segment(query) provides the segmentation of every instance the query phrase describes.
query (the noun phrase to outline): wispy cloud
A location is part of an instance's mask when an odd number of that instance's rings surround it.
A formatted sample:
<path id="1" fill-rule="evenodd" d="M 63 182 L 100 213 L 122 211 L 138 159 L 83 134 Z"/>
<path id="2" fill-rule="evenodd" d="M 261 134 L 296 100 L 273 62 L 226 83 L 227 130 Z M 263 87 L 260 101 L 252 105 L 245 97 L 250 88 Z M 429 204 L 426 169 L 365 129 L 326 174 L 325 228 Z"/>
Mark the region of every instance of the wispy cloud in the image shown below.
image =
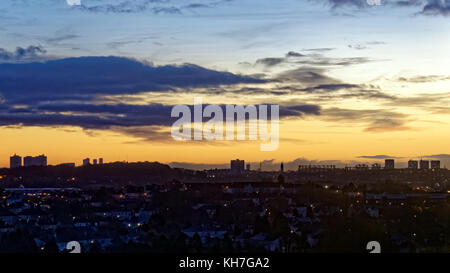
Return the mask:
<path id="1" fill-rule="evenodd" d="M 402 158 L 400 157 L 393 156 L 387 155 L 370 155 L 372 156 L 366 155 L 362 155 L 364 156 L 358 156 L 357 158 L 375 159 L 391 159 Z"/>
<path id="2" fill-rule="evenodd" d="M 262 65 L 267 67 L 271 67 L 284 64 L 297 65 L 305 65 L 321 67 L 322 66 L 347 66 L 361 64 L 370 62 L 374 61 L 366 57 L 329 57 L 319 53 L 307 54 L 303 54 L 300 52 L 290 51 L 283 57 L 269 57 L 263 58 L 256 60 L 255 65 Z"/>
<path id="3" fill-rule="evenodd" d="M 431 82 L 447 80 L 450 80 L 450 76 L 434 75 L 418 75 L 420 76 L 410 77 L 400 77 L 396 80 L 403 82 L 420 83 Z"/>
<path id="4" fill-rule="evenodd" d="M 436 155 L 431 155 L 419 156 L 425 158 L 440 159 L 450 159 L 450 154 L 434 154 Z"/>
<path id="5" fill-rule="evenodd" d="M 97 1 L 89 0 L 84 0 L 81 5 L 74 6 L 71 8 L 78 10 L 96 13 L 137 13 L 149 11 L 155 14 L 182 14 L 184 10 L 191 10 L 203 8 L 212 8 L 232 0 L 218 0 L 214 1 L 202 0 L 180 2 L 164 0 L 132 0 L 134 1 L 126 0 L 95 0 Z"/>
<path id="6" fill-rule="evenodd" d="M 408 116 L 405 114 L 384 109 L 368 110 L 345 109 L 341 108 L 334 107 L 326 109 L 323 108 L 321 118 L 328 121 L 352 124 L 361 124 L 366 126 L 365 131 L 375 133 L 409 130 L 413 129 L 407 126 L 406 125 Z"/>

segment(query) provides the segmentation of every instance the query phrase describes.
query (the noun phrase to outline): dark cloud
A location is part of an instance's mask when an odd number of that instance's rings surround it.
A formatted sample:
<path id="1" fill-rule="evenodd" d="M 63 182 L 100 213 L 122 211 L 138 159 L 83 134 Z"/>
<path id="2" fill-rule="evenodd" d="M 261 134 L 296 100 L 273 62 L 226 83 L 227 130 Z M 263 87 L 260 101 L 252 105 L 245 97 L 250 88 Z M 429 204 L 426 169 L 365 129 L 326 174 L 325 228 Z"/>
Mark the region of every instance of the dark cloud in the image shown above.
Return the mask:
<path id="1" fill-rule="evenodd" d="M 368 100 L 377 99 L 390 101 L 395 100 L 396 97 L 388 94 L 379 90 L 370 90 L 363 88 L 365 87 L 361 87 L 358 89 L 350 89 L 349 92 L 343 94 L 339 94 L 338 97 L 343 99 L 348 98 L 366 99 Z"/>
<path id="2" fill-rule="evenodd" d="M 117 133 L 133 137 L 134 139 L 130 141 L 124 142 L 127 144 L 131 143 L 133 144 L 149 142 L 160 142 L 158 143 L 165 142 L 163 143 L 170 142 L 172 145 L 176 143 L 182 145 L 182 142 L 173 142 L 173 140 L 170 133 L 165 126 L 126 126 L 128 127 L 120 126 L 114 126 L 109 129 Z"/>
<path id="3" fill-rule="evenodd" d="M 288 87 L 282 87 L 278 88 L 276 87 L 268 89 L 259 88 L 259 87 L 242 86 L 237 89 L 225 88 L 210 88 L 207 90 L 203 92 L 205 92 L 209 94 L 222 95 L 226 96 L 227 95 L 235 95 L 239 96 L 246 95 L 260 95 L 262 94 L 278 96 L 287 95 L 291 93 Z"/>
<path id="4" fill-rule="evenodd" d="M 73 34 L 60 34 L 62 35 L 57 35 L 53 37 L 47 38 L 44 40 L 48 43 L 53 44 L 57 44 L 64 41 L 75 39 L 80 37 L 79 35 Z"/>
<path id="5" fill-rule="evenodd" d="M 123 104 L 115 105 L 72 104 L 62 104 L 58 105 L 52 104 L 42 105 L 29 105 L 25 108 L 15 109 L 4 105 L 0 112 L 0 126 L 12 125 L 29 126 L 49 126 L 53 127 L 64 126 L 76 126 L 85 129 L 109 129 L 114 126 L 128 127 L 137 126 L 168 125 L 175 120 L 170 119 L 170 113 L 172 106 L 159 104 L 141 105 L 127 105 Z"/>
<path id="6" fill-rule="evenodd" d="M 31 45 L 26 48 L 18 47 L 13 51 L 9 51 L 3 48 L 0 48 L 0 62 L 18 62 L 33 61 L 42 60 L 44 54 L 45 56 L 46 52 L 47 51 L 43 48 L 44 47 Z"/>
<path id="7" fill-rule="evenodd" d="M 359 88 L 361 87 L 359 85 L 351 84 L 346 84 L 340 83 L 342 84 L 322 84 L 311 87 L 309 87 L 302 90 L 306 91 L 311 92 L 319 91 L 332 92 L 344 89 L 348 89 Z"/>
<path id="8" fill-rule="evenodd" d="M 420 15 L 435 16 L 450 16 L 450 0 L 382 0 L 381 3 L 383 6 L 390 7 L 402 7 L 406 8 L 415 7 L 420 7 L 421 10 L 416 13 Z M 370 6 L 366 0 L 326 0 L 333 10 L 340 8 L 346 7 L 355 8 L 360 10 Z"/>
<path id="9" fill-rule="evenodd" d="M 306 69 L 295 69 L 297 70 L 284 72 L 272 79 L 266 79 L 270 82 L 275 82 L 270 87 L 262 85 L 254 86 L 226 86 L 210 87 L 206 89 L 191 89 L 198 94 L 217 95 L 225 96 L 238 99 L 242 96 L 263 95 L 272 96 L 273 99 L 277 100 L 279 96 L 294 95 L 302 95 L 302 93 L 308 96 L 308 101 L 314 104 L 321 104 L 325 102 L 341 101 L 345 99 L 376 100 L 382 100 L 384 104 L 394 103 L 398 98 L 382 91 L 379 86 L 363 84 L 353 84 L 343 83 L 336 79 L 331 78 L 324 75 L 322 70 Z M 191 92 L 190 88 L 184 92 Z"/>
<path id="10" fill-rule="evenodd" d="M 52 127 L 75 126 L 88 130 L 112 130 L 123 133 L 130 134 L 134 131 L 139 138 L 142 131 L 154 133 L 148 137 L 161 137 L 160 127 L 166 127 L 172 124 L 176 119 L 170 117 L 172 105 L 152 104 L 145 105 L 116 103 L 117 104 L 102 104 L 102 97 L 106 95 L 127 95 L 150 91 L 167 92 L 174 92 L 178 89 L 220 87 L 243 83 L 262 83 L 262 80 L 230 73 L 211 70 L 198 66 L 189 64 L 177 66 L 173 65 L 161 66 L 154 66 L 126 58 L 112 57 L 82 57 L 56 60 L 38 63 L 0 63 L 0 126 L 47 126 Z M 316 111 L 305 106 L 297 108 L 293 107 L 285 116 L 300 116 Z M 18 51 L 17 56 L 25 55 Z"/>
<path id="11" fill-rule="evenodd" d="M 141 44 L 149 40 L 155 40 L 159 38 L 161 38 L 157 35 L 145 35 L 141 36 L 133 36 L 133 39 L 127 38 L 113 41 L 106 44 L 109 47 L 113 49 L 118 49 L 124 46 L 132 44 Z M 162 45 L 161 43 L 157 42 L 153 42 L 153 43 L 158 45 Z"/>
<path id="12" fill-rule="evenodd" d="M 85 116 L 88 114 L 94 115 L 102 118 L 103 122 L 102 124 L 107 124 L 108 120 L 110 120 L 112 125 L 130 126 L 149 125 L 168 125 L 173 123 L 174 119 L 169 118 L 173 105 L 152 104 L 148 105 L 132 105 L 128 104 L 106 105 L 78 104 L 51 105 L 42 105 L 35 108 L 40 112 L 58 114 L 66 113 L 70 112 L 78 116 L 82 114 Z M 280 106 L 280 118 L 291 117 L 300 117 L 304 115 L 320 115 L 320 107 L 316 105 L 302 104 L 303 105 Z M 226 105 L 221 105 L 224 114 L 226 110 Z M 193 113 L 193 105 L 187 105 L 191 108 L 191 113 Z"/>
<path id="13" fill-rule="evenodd" d="M 362 8 L 368 5 L 366 0 L 327 0 L 332 6 L 333 9 L 345 6 L 349 6 L 358 8 Z"/>
<path id="14" fill-rule="evenodd" d="M 210 7 L 209 5 L 198 3 L 191 3 L 193 4 L 189 4 L 184 7 L 186 8 L 206 8 Z"/>
<path id="15" fill-rule="evenodd" d="M 92 119 L 81 120 L 85 124 L 70 124 L 71 120 L 67 120 L 70 122 L 62 125 L 73 125 L 85 128 L 99 128 L 115 126 L 122 126 L 126 127 L 160 125 L 169 125 L 175 121 L 170 117 L 172 106 L 159 104 L 139 105 L 122 104 L 112 105 L 77 104 L 51 105 L 41 105 L 36 107 L 36 114 L 53 115 L 57 115 L 62 117 L 61 121 L 64 122 L 65 113 L 70 113 L 71 116 L 91 117 Z"/>
<path id="16" fill-rule="evenodd" d="M 7 101 L 21 99 L 29 100 L 46 98 L 55 99 L 62 97 L 90 96 L 104 94 L 131 94 L 146 91 L 166 91 L 173 87 L 192 87 L 224 85 L 243 83 L 259 83 L 265 81 L 249 77 L 211 70 L 199 66 L 188 64 L 177 66 L 172 65 L 160 66 L 153 66 L 126 58 L 112 57 L 81 57 L 56 60 L 39 63 L 24 63 L 16 64 L 6 63 L 0 64 L 0 92 Z"/>
<path id="17" fill-rule="evenodd" d="M 182 13 L 180 9 L 176 7 L 156 7 L 152 9 L 155 14 L 180 14 Z"/>
<path id="18" fill-rule="evenodd" d="M 257 65 L 274 66 L 282 63 L 285 62 L 286 59 L 284 58 L 264 58 L 262 59 L 258 59 L 256 62 Z"/>
<path id="19" fill-rule="evenodd" d="M 369 58 L 363 57 L 337 58 L 328 57 L 318 53 L 306 54 L 306 55 L 296 52 L 290 51 L 283 57 L 270 57 L 258 59 L 255 63 L 255 65 L 263 65 L 269 67 L 285 64 L 317 66 L 347 66 L 372 62 Z"/>
<path id="20" fill-rule="evenodd" d="M 286 57 L 301 57 L 306 56 L 302 54 L 294 51 L 289 51 L 286 55 Z"/>
<path id="21" fill-rule="evenodd" d="M 158 0 L 116 0 L 112 1 L 100 0 L 83 0 L 81 5 L 72 6 L 72 9 L 96 13 L 127 13 L 152 12 L 155 14 L 183 14 L 183 11 L 205 8 L 213 8 L 225 3 L 232 1 L 230 0 L 204 1 L 189 1 L 182 3 L 178 3 L 174 1 Z M 408 7 L 420 7 L 420 11 L 416 14 L 431 15 L 433 16 L 438 15 L 448 16 L 450 13 L 450 4 L 449 0 L 380 0 L 382 6 L 391 8 Z M 358 10 L 362 10 L 372 6 L 367 0 L 322 0 L 322 3 L 326 3 L 335 13 L 338 8 L 350 8 Z M 352 16 L 352 14 L 347 13 L 343 13 L 344 16 Z"/>
<path id="22" fill-rule="evenodd" d="M 367 63 L 372 61 L 372 60 L 366 57 L 361 57 L 339 58 L 334 58 L 322 56 L 314 56 L 313 58 L 309 59 L 305 59 L 296 61 L 297 64 L 301 64 L 315 66 L 347 66 Z"/>
<path id="23" fill-rule="evenodd" d="M 96 13 L 137 13 L 149 11 L 155 14 L 182 14 L 184 10 L 190 10 L 204 8 L 212 8 L 231 1 L 233 0 L 204 1 L 201 3 L 194 1 L 190 3 L 182 3 L 178 4 L 176 1 L 158 0 L 118 0 L 112 1 L 98 0 L 94 1 L 90 0 L 83 0 L 81 5 L 74 6 L 71 8 L 78 10 Z"/>
<path id="24" fill-rule="evenodd" d="M 135 136 L 139 138 L 144 138 L 145 134 L 149 134 L 144 139 L 160 139 L 169 138 L 168 131 L 162 132 L 161 128 L 171 126 L 178 118 L 171 118 L 171 112 L 173 105 L 153 104 L 144 105 L 122 104 L 111 105 L 109 104 L 94 104 L 90 103 L 76 104 L 60 103 L 60 104 L 40 102 L 41 103 L 31 104 L 17 108 L 3 104 L 0 105 L 0 126 L 39 126 L 50 127 L 73 126 L 79 127 L 86 130 L 109 130 Z M 280 118 L 300 118 L 306 115 L 320 115 L 320 107 L 316 105 L 304 104 L 295 104 L 297 105 L 280 106 Z M 193 105 L 188 105 L 191 111 L 191 120 L 194 120 L 193 113 L 194 115 Z M 226 105 L 220 105 L 224 114 L 226 113 Z M 210 118 L 204 118 L 205 122 Z"/>
<path id="25" fill-rule="evenodd" d="M 126 1 L 113 1 L 112 3 L 105 1 L 82 1 L 82 5 L 78 5 L 71 7 L 74 9 L 91 12 L 98 13 L 136 13 L 151 10 L 156 14 L 160 13 L 177 14 L 181 13 L 180 9 L 172 6 L 160 6 L 165 2 L 161 0 L 140 0 L 130 1 Z"/>
<path id="26" fill-rule="evenodd" d="M 299 82 L 305 84 L 319 85 L 322 84 L 339 84 L 340 82 L 333 78 L 329 77 L 324 74 L 325 70 L 320 68 L 308 67 L 302 67 L 295 69 L 286 71 L 281 73 L 276 76 L 276 81 L 295 82 Z"/>
<path id="27" fill-rule="evenodd" d="M 368 47 L 363 45 L 357 44 L 355 45 L 348 45 L 348 47 L 354 49 L 359 50 L 363 50 L 368 48 Z"/>
<path id="28" fill-rule="evenodd" d="M 300 117 L 304 115 L 320 115 L 320 110 L 321 110 L 320 106 L 316 105 L 311 105 L 305 104 L 303 105 L 282 106 L 280 106 L 280 118 L 291 117 L 296 117 L 296 118 Z"/>
<path id="29" fill-rule="evenodd" d="M 30 108 L 18 113 L 14 111 L 0 111 L 0 126 L 10 125 L 31 126 L 49 126 L 53 127 L 66 126 L 76 126 L 85 129 L 108 129 L 113 126 L 152 125 L 162 123 L 170 117 L 166 115 L 163 120 L 160 114 L 154 114 L 153 110 L 154 106 L 147 106 L 146 109 L 149 113 L 143 112 L 137 115 L 132 113 L 132 109 L 143 109 L 138 106 L 135 108 L 131 106 L 127 108 L 123 106 L 113 106 L 75 105 L 61 105 L 57 106 L 45 106 L 37 107 L 29 106 Z M 119 109 L 122 109 L 125 115 L 119 115 Z M 113 107 L 116 114 L 110 113 Z"/>
<path id="30" fill-rule="evenodd" d="M 394 4 L 394 5 L 402 7 L 420 6 L 423 5 L 423 0 L 403 0 L 399 1 L 395 1 Z"/>
<path id="31" fill-rule="evenodd" d="M 327 102 L 340 101 L 344 99 L 384 100 L 385 100 L 385 103 L 394 103 L 398 98 L 382 91 L 379 86 L 368 84 L 351 84 L 343 82 L 338 79 L 330 77 L 326 75 L 327 70 L 323 68 L 309 67 L 301 67 L 296 69 L 285 71 L 275 76 L 272 80 L 281 83 L 269 90 L 272 92 L 276 91 L 280 94 L 293 94 L 306 93 L 309 95 L 308 100 L 314 103 L 320 104 L 325 101 Z M 265 91 L 263 90 L 259 90 L 260 93 Z"/>
<path id="32" fill-rule="evenodd" d="M 335 48 L 310 48 L 308 49 L 303 49 L 303 51 L 321 52 L 323 52 L 335 50 Z"/>
<path id="33" fill-rule="evenodd" d="M 427 15 L 432 16 L 440 15 L 445 16 L 450 16 L 450 0 L 427 0 L 427 2 L 423 9 L 419 14 Z"/>
<path id="34" fill-rule="evenodd" d="M 344 7 L 351 7 L 360 9 L 365 8 L 370 6 L 367 0 L 326 0 L 333 9 Z M 381 1 L 381 5 L 385 6 L 404 7 L 410 7 L 421 6 L 423 5 L 425 0 L 379 0 Z"/>

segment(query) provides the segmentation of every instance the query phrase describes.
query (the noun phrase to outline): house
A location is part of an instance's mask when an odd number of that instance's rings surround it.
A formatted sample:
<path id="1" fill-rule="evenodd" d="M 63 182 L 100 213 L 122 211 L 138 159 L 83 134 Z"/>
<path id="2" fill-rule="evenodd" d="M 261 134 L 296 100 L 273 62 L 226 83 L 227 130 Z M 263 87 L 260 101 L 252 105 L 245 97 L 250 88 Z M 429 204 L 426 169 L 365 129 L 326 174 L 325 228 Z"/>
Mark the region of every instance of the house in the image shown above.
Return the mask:
<path id="1" fill-rule="evenodd" d="M 0 208 L 0 221 L 2 221 L 6 224 L 9 225 L 13 225 L 17 222 L 18 218 L 16 214 L 12 213 L 12 212 L 5 208 Z"/>
<path id="2" fill-rule="evenodd" d="M 136 214 L 137 218 L 138 216 L 139 222 L 148 222 L 150 218 L 153 214 L 154 213 L 153 210 L 147 209 L 142 209 Z"/>
<path id="3" fill-rule="evenodd" d="M 318 237 L 322 232 L 322 230 L 320 229 L 318 229 L 313 232 L 307 235 L 307 239 L 306 240 L 310 247 L 313 247 L 317 245 L 319 241 Z"/>
<path id="4" fill-rule="evenodd" d="M 271 238 L 270 235 L 263 233 L 259 233 L 249 239 L 249 243 L 257 247 L 261 247 L 265 249 L 266 251 L 273 252 L 280 248 L 280 239 L 278 238 L 274 238 L 276 239 Z"/>
<path id="5" fill-rule="evenodd" d="M 203 243 L 205 243 L 208 239 L 215 238 L 223 239 L 225 234 L 227 233 L 227 231 L 223 229 L 209 225 L 201 225 L 197 226 L 193 226 L 184 230 L 183 231 L 184 234 L 191 238 L 197 233 L 200 237 Z"/>
<path id="6" fill-rule="evenodd" d="M 366 206 L 366 212 L 370 217 L 377 218 L 379 217 L 379 208 L 374 206 Z"/>
<path id="7" fill-rule="evenodd" d="M 35 208 L 29 208 L 20 212 L 18 216 L 21 219 L 27 221 L 34 220 L 38 220 L 40 217 L 45 215 L 45 214 L 42 210 Z"/>
<path id="8" fill-rule="evenodd" d="M 58 224 L 54 221 L 48 217 L 42 217 L 38 219 L 37 223 L 36 223 L 38 227 L 39 227 L 43 230 L 56 230 L 56 229 L 58 226 Z"/>

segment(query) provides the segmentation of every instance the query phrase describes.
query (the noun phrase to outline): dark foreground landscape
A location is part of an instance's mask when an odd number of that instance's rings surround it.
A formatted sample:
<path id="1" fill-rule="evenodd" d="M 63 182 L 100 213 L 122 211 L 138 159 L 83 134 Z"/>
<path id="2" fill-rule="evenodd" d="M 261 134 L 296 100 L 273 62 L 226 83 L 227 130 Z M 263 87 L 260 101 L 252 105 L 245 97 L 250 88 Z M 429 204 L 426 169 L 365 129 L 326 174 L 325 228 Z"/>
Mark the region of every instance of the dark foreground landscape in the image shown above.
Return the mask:
<path id="1" fill-rule="evenodd" d="M 63 166 L 33 167 L 0 170 L 0 252 L 41 252 L 45 253 L 68 252 L 67 245 L 73 241 L 79 242 L 82 253 L 116 252 L 125 253 L 151 252 L 166 253 L 265 253 L 368 252 L 365 245 L 372 240 L 380 243 L 383 252 L 448 252 L 450 248 L 450 223 L 449 186 L 450 172 L 446 169 L 410 169 L 326 168 L 302 167 L 297 171 L 279 172 L 247 171 L 235 175 L 228 170 L 195 171 L 172 168 L 162 163 L 116 163 L 78 167 Z"/>

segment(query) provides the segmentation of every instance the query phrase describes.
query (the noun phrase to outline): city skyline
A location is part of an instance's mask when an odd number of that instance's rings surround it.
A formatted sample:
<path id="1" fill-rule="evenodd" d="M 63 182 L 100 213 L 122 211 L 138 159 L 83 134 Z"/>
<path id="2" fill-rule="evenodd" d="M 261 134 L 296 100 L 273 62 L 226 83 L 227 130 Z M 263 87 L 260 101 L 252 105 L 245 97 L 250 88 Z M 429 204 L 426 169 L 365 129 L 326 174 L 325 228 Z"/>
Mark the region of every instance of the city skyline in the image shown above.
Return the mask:
<path id="1" fill-rule="evenodd" d="M 256 162 L 249 162 L 244 160 L 235 159 L 231 159 L 231 167 L 229 163 L 214 164 L 202 163 L 197 164 L 182 162 L 168 162 L 170 163 L 160 162 L 175 168 L 182 168 L 195 170 L 222 169 L 231 169 L 233 173 L 233 164 L 237 169 L 236 174 L 242 173 L 246 170 L 255 170 L 270 171 L 277 170 L 281 164 L 283 168 L 286 163 L 286 171 L 297 171 L 299 166 L 335 166 L 338 168 L 344 168 L 351 167 L 373 169 L 381 168 L 388 169 L 401 169 L 405 168 L 410 169 L 438 169 L 442 168 L 446 169 L 448 166 L 437 157 L 429 157 L 411 158 L 405 161 L 405 158 L 391 157 L 384 155 L 378 155 L 370 161 L 362 161 L 344 162 L 336 160 L 328 161 L 310 161 L 299 158 L 295 160 L 286 162 L 281 161 L 279 162 L 272 160 L 264 160 Z M 45 153 L 37 156 L 32 156 L 28 155 L 23 157 L 16 153 L 10 156 L 9 163 L 9 168 L 33 166 L 50 166 L 69 165 L 73 167 L 78 166 L 107 164 L 102 157 L 92 158 L 88 157 L 83 158 L 80 162 L 69 162 L 47 163 L 48 158 Z M 123 161 L 112 161 L 109 163 L 120 162 L 130 162 L 122 160 Z M 428 165 L 428 167 L 422 167 L 423 163 Z M 148 159 L 140 162 L 150 162 Z M 384 161 L 384 166 L 379 164 Z M 28 159 L 28 163 L 25 163 L 25 159 Z"/>
<path id="2" fill-rule="evenodd" d="M 154 161 L 183 164 L 187 166 L 226 164 L 230 158 L 246 158 L 249 162 L 269 161 L 290 163 L 296 161 L 359 163 L 385 160 L 376 157 L 381 154 L 404 159 L 437 158 L 444 165 L 450 166 L 449 127 L 450 77 L 445 59 L 450 59 L 450 26 L 448 1 L 382 1 L 382 6 L 374 6 L 363 0 L 347 1 L 324 0 L 318 1 L 284 0 L 282 4 L 271 1 L 214 1 L 210 0 L 158 1 L 86 0 L 72 7 L 64 0 L 41 1 L 26 0 L 22 1 L 1 1 L 0 6 L 0 120 L 1 140 L 0 165 L 7 168 L 11 154 L 40 154 L 45 151 L 51 164 L 82 161 L 87 155 L 101 155 L 109 161 Z M 204 104 L 229 105 L 280 104 L 280 138 L 278 150 L 271 152 L 260 152 L 260 141 L 174 141 L 170 135 L 170 127 L 174 121 L 170 116 L 171 107 L 180 104 L 191 104 L 197 96 L 203 97 Z"/>

